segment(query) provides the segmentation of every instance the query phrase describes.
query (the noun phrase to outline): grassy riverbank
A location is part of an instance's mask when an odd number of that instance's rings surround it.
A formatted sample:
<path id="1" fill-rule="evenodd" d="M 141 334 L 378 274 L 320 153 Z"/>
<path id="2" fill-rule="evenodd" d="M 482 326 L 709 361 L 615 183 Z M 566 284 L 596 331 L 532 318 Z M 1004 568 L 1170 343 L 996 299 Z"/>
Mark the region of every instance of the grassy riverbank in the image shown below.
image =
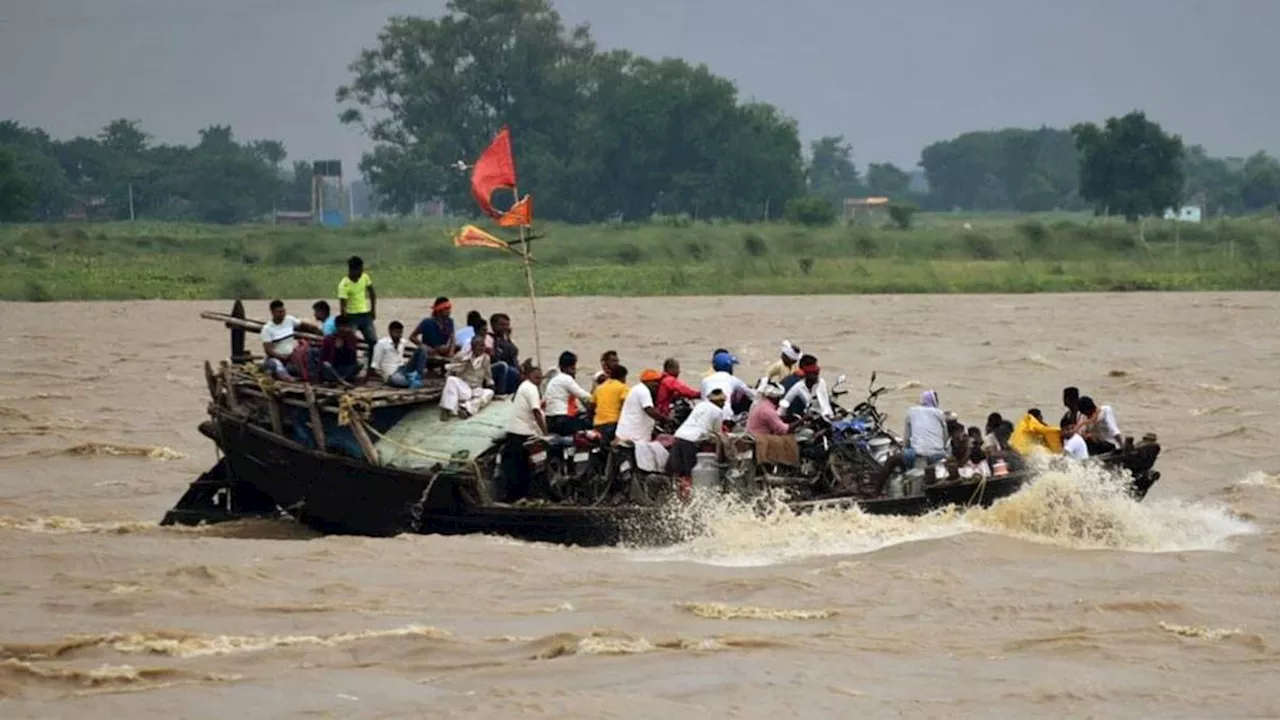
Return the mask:
<path id="1" fill-rule="evenodd" d="M 682 224 L 559 226 L 540 228 L 548 237 L 534 243 L 539 294 L 628 296 L 721 294 L 972 293 L 1144 290 L 1280 290 L 1280 225 L 1272 219 L 1243 219 L 1175 227 L 1170 223 L 1149 223 L 1140 237 L 1138 226 L 1077 216 L 1010 217 L 934 215 L 922 217 L 912 230 L 852 227 L 809 229 L 786 225 Z M 0 226 L 0 300 L 192 299 L 331 296 L 350 254 L 362 254 L 384 297 L 523 295 L 526 289 L 518 260 L 493 250 L 453 248 L 446 226 L 378 222 L 337 230 L 308 227 L 221 226 L 134 223 Z"/>

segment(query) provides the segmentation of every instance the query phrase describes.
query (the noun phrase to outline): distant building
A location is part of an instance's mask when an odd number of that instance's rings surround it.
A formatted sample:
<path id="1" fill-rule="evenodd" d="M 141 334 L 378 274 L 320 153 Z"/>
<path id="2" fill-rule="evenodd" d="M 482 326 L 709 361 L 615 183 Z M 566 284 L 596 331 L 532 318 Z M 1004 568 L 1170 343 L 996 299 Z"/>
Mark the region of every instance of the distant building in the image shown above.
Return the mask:
<path id="1" fill-rule="evenodd" d="M 868 224 L 887 219 L 890 201 L 889 197 L 867 197 L 865 198 L 848 198 L 844 200 L 842 218 L 847 223 Z"/>
<path id="2" fill-rule="evenodd" d="M 1177 209 L 1171 208 L 1167 209 L 1163 216 L 1165 220 L 1175 220 L 1180 222 L 1201 223 L 1202 221 L 1203 211 L 1200 205 L 1184 205 Z"/>

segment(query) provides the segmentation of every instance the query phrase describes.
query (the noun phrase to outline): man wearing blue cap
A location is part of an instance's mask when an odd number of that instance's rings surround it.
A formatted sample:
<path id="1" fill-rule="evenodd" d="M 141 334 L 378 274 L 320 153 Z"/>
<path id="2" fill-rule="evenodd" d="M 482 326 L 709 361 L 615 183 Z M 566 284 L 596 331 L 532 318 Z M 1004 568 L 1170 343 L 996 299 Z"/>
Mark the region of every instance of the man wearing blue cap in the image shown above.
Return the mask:
<path id="1" fill-rule="evenodd" d="M 712 374 L 703 379 L 700 387 L 703 400 L 708 399 L 713 391 L 719 390 L 724 393 L 726 400 L 723 407 L 723 417 L 727 421 L 732 419 L 736 411 L 741 412 L 744 407 L 749 408 L 756 396 L 754 391 L 744 382 L 732 374 L 737 361 L 728 351 L 718 351 L 712 358 Z"/>

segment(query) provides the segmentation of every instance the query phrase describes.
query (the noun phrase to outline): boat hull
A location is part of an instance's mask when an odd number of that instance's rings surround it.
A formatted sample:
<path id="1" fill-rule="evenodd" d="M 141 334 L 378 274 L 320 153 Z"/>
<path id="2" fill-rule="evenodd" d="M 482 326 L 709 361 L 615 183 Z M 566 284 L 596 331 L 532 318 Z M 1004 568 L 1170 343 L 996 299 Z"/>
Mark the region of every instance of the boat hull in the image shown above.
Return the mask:
<path id="1" fill-rule="evenodd" d="M 623 544 L 662 545 L 677 542 L 698 532 L 697 521 L 665 508 L 637 506 L 607 507 L 580 507 L 533 503 L 508 504 L 479 501 L 474 480 L 441 473 L 433 475 L 376 466 L 341 454 L 322 453 L 225 412 L 215 411 L 212 420 L 201 425 L 202 432 L 214 440 L 224 455 L 218 466 L 201 478 L 166 517 L 163 524 L 209 522 L 284 512 L 320 533 L 389 536 L 409 532 L 429 534 L 495 534 L 528 541 L 587 546 Z M 945 506 L 986 506 L 1019 490 L 1027 477 L 1017 472 L 983 482 L 930 486 L 922 496 L 868 500 L 851 496 L 789 503 L 795 513 L 855 507 L 869 514 L 920 515 Z M 215 472 L 220 472 L 228 492 L 221 496 L 196 492 L 198 487 L 216 484 Z"/>

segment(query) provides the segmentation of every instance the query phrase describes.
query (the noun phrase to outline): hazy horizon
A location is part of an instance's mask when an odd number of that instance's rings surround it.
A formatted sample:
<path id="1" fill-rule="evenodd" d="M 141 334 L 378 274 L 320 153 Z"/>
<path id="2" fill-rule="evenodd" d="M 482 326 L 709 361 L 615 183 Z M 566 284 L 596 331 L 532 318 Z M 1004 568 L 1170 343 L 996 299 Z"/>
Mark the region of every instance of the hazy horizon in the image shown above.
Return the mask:
<path id="1" fill-rule="evenodd" d="M 1140 109 L 1191 144 L 1203 144 L 1213 155 L 1244 156 L 1262 149 L 1280 156 L 1280 133 L 1274 126 L 1280 98 L 1268 91 L 1268 69 L 1280 65 L 1280 47 L 1270 41 L 1280 26 L 1280 4 L 1263 0 L 1225 0 L 1215 6 L 1189 0 L 1077 0 L 1070 4 L 1033 0 L 911 0 L 889 3 L 854 0 L 795 0 L 785 5 L 761 0 L 651 0 L 643 6 L 598 0 L 556 0 L 567 26 L 587 21 L 599 46 L 701 62 L 737 83 L 742 97 L 772 103 L 797 120 L 806 143 L 823 135 L 843 134 L 852 145 L 858 167 L 887 160 L 911 170 L 925 145 L 971 130 L 1067 125 Z M 131 118 L 162 142 L 195 142 L 200 127 L 230 123 L 239 138 L 281 139 L 293 160 L 341 157 L 351 177 L 369 143 L 357 130 L 338 123 L 334 91 L 351 77 L 347 66 L 394 14 L 439 15 L 445 1 L 364 0 L 357 5 L 336 0 L 223 0 L 216 5 L 180 0 L 6 0 L 0 11 L 0 117 L 44 128 L 58 138 L 94 134 L 112 118 Z"/>

